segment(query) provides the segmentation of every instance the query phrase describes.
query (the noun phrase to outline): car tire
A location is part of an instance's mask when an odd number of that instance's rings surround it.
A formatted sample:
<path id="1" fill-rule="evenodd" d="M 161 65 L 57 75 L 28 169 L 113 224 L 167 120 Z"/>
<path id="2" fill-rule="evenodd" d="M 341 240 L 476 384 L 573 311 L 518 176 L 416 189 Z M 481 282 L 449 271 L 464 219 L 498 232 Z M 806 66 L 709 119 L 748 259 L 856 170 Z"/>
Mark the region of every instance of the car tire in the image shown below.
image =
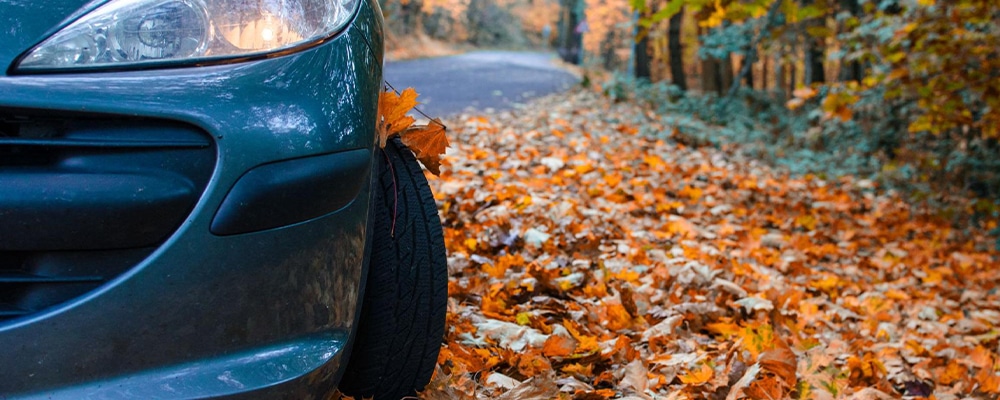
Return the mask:
<path id="1" fill-rule="evenodd" d="M 442 228 L 433 196 L 423 172 L 413 153 L 394 137 L 382 151 L 376 151 L 376 182 L 374 190 L 371 256 L 359 323 L 349 361 L 340 385 L 341 392 L 359 399 L 394 400 L 413 395 L 424 388 L 431 378 L 443 339 L 447 301 L 447 267 Z"/>

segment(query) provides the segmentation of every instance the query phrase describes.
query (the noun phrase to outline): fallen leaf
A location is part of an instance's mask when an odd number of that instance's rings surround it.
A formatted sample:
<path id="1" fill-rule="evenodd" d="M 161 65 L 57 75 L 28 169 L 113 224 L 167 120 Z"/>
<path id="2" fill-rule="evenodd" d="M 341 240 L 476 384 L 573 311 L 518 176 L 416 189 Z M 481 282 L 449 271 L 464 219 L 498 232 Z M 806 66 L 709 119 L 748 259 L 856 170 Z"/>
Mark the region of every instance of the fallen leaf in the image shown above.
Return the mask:
<path id="1" fill-rule="evenodd" d="M 558 388 L 555 383 L 550 369 L 550 373 L 543 376 L 536 376 L 527 380 L 500 396 L 495 400 L 549 400 L 555 397 L 558 392 Z"/>
<path id="2" fill-rule="evenodd" d="M 558 335 L 553 334 L 544 342 L 542 352 L 545 356 L 552 357 L 565 357 L 571 355 L 576 349 L 577 343 L 574 339 Z"/>
<path id="3" fill-rule="evenodd" d="M 732 387 L 725 400 L 737 400 L 742 396 L 745 389 L 749 387 L 752 382 L 756 379 L 761 370 L 761 364 L 757 363 L 748 368 L 743 375 Z"/>
<path id="4" fill-rule="evenodd" d="M 714 370 L 709 366 L 705 364 L 700 364 L 699 366 L 688 371 L 684 374 L 677 377 L 684 383 L 697 386 L 698 385 L 702 385 L 708 382 L 714 376 Z"/>
<path id="5" fill-rule="evenodd" d="M 619 387 L 630 389 L 637 393 L 644 393 L 648 388 L 648 381 L 647 377 L 648 371 L 643 361 L 639 359 L 635 359 L 625 366 L 625 372 L 623 377 L 619 384 Z"/>
<path id="6" fill-rule="evenodd" d="M 400 133 L 400 137 L 403 143 L 412 151 L 423 166 L 435 175 L 440 175 L 441 156 L 444 155 L 449 144 L 446 133 L 446 126 L 438 119 L 434 119 L 426 125 L 411 126 Z"/>

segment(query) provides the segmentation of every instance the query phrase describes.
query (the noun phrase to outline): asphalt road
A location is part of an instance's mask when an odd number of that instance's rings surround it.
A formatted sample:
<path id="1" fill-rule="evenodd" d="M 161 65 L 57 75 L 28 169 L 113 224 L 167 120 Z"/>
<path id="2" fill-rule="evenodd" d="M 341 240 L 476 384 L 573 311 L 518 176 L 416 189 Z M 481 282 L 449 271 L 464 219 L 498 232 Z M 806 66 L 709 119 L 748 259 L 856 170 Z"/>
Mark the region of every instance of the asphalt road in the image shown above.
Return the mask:
<path id="1" fill-rule="evenodd" d="M 510 108 L 515 104 L 524 102 L 528 99 L 566 90 L 579 81 L 575 76 L 560 68 L 554 62 L 556 55 L 549 53 L 492 51 L 479 51 L 453 56 L 386 63 L 384 74 L 386 81 L 400 91 L 408 87 L 414 87 L 420 95 L 417 100 L 422 103 L 418 108 L 431 117 L 443 117 L 471 109 L 484 110 L 490 108 L 498 110 Z"/>

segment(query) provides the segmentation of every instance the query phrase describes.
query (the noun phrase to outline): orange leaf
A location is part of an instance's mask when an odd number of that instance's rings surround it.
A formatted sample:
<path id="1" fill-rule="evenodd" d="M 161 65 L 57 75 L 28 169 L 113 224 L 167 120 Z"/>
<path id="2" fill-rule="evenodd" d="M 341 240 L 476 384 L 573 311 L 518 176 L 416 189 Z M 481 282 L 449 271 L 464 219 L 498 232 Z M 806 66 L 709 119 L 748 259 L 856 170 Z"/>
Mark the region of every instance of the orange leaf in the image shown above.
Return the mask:
<path id="1" fill-rule="evenodd" d="M 384 148 L 390 137 L 407 129 L 415 122 L 415 119 L 407 115 L 419 102 L 415 101 L 418 95 L 413 88 L 407 88 L 399 95 L 392 91 L 387 91 L 383 92 L 379 99 L 378 110 L 379 115 L 377 125 L 377 132 L 379 136 L 379 147 Z"/>
<path id="2" fill-rule="evenodd" d="M 577 343 L 573 339 L 558 335 L 551 335 L 544 343 L 542 351 L 542 354 L 549 357 L 565 357 L 573 353 L 576 348 Z"/>
<path id="3" fill-rule="evenodd" d="M 947 366 L 942 373 L 939 374 L 938 382 L 944 385 L 950 385 L 961 380 L 968 375 L 968 370 L 955 361 L 953 359 Z"/>
<path id="4" fill-rule="evenodd" d="M 628 328 L 632 325 L 632 318 L 624 307 L 624 306 L 618 303 L 610 303 L 605 305 L 602 313 L 603 314 L 602 322 L 606 323 L 607 328 L 616 331 Z"/>
<path id="5" fill-rule="evenodd" d="M 435 175 L 440 175 L 440 167 L 441 157 L 445 152 L 449 144 L 446 134 L 446 126 L 438 119 L 434 119 L 428 125 L 413 126 L 400 133 L 401 140 L 415 155 L 418 160 L 431 172 Z"/>
<path id="6" fill-rule="evenodd" d="M 706 328 L 711 332 L 715 332 L 722 335 L 727 338 L 728 338 L 737 334 L 740 328 L 739 325 L 733 323 L 727 322 L 715 322 L 706 324 Z"/>
<path id="7" fill-rule="evenodd" d="M 977 383 L 979 383 L 981 391 L 994 394 L 1000 394 L 1000 376 L 995 373 L 988 368 L 979 371 L 975 378 Z"/>
<path id="8" fill-rule="evenodd" d="M 490 263 L 482 264 L 482 270 L 489 276 L 493 278 L 503 278 L 507 270 L 505 266 L 499 263 L 495 265 Z"/>
<path id="9" fill-rule="evenodd" d="M 577 349 L 579 353 L 587 353 L 598 350 L 599 347 L 598 342 L 596 337 L 582 334 L 576 327 L 571 320 L 564 320 L 564 326 L 578 342 Z"/>
<path id="10" fill-rule="evenodd" d="M 586 377 L 593 376 L 593 364 L 587 364 L 585 365 L 577 363 L 573 363 L 562 367 L 561 370 L 566 373 Z"/>
<path id="11" fill-rule="evenodd" d="M 697 370 L 690 370 L 685 374 L 678 377 L 684 384 L 698 385 L 702 385 L 708 382 L 714 376 L 714 371 L 709 365 L 701 364 Z"/>

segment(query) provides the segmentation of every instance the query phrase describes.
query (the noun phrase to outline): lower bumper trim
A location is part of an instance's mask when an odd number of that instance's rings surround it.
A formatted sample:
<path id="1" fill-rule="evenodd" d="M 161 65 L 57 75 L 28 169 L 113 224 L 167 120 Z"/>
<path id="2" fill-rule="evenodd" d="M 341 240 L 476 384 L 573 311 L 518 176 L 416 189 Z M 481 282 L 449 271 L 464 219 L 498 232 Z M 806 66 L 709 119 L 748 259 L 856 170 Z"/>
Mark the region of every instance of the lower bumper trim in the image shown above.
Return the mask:
<path id="1" fill-rule="evenodd" d="M 220 207 L 211 225 L 211 232 L 217 235 L 229 235 L 247 233 L 286 226 L 335 212 L 349 204 L 357 197 L 366 179 L 371 163 L 370 149 L 359 149 L 329 154 L 277 162 L 255 167 L 242 176 L 234 185 Z"/>
<path id="2" fill-rule="evenodd" d="M 346 335 L 331 335 L 327 334 L 228 355 L 95 382 L 88 382 L 67 388 L 24 395 L 15 395 L 4 398 L 25 400 L 34 399 L 63 399 L 70 400 L 93 399 L 166 399 L 219 397 L 251 392 L 269 387 L 307 375 L 341 354 L 346 342 Z"/>

